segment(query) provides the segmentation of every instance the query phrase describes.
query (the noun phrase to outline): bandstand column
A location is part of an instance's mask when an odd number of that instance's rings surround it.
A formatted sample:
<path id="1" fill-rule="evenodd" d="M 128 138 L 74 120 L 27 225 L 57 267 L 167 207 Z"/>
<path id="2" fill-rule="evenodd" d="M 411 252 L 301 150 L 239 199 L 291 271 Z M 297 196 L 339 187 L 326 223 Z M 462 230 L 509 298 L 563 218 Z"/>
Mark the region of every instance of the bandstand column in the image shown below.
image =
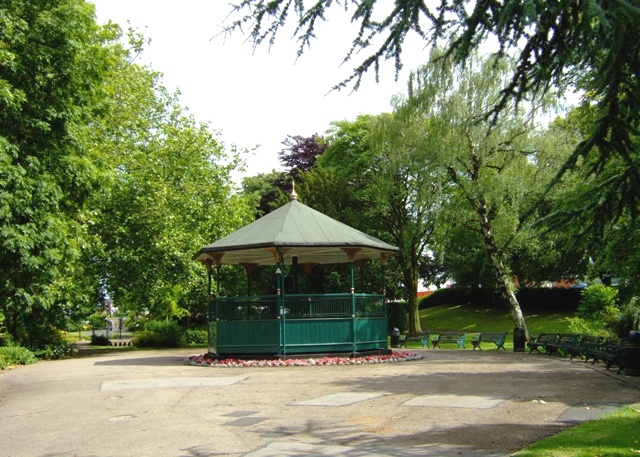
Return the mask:
<path id="1" fill-rule="evenodd" d="M 352 309 L 352 352 L 355 353 L 357 352 L 357 336 L 356 313 L 355 286 L 355 281 L 354 264 L 356 254 L 362 249 L 360 248 L 342 248 L 347 255 L 349 260 L 350 280 L 351 305 Z"/>

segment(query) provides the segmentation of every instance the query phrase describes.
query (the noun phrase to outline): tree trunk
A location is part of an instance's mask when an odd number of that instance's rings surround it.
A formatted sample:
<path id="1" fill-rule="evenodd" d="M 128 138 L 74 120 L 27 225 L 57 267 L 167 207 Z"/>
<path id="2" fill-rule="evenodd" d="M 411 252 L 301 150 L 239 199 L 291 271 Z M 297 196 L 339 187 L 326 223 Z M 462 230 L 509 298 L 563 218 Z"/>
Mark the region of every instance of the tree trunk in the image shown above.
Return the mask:
<path id="1" fill-rule="evenodd" d="M 419 315 L 418 304 L 418 298 L 417 293 L 418 285 L 417 264 L 415 269 L 408 265 L 403 265 L 403 272 L 404 280 L 408 295 L 409 319 L 409 332 L 413 334 L 422 333 Z"/>
<path id="2" fill-rule="evenodd" d="M 507 273 L 498 250 L 496 242 L 485 204 L 481 203 L 476 208 L 479 218 L 486 250 L 490 258 L 495 282 L 498 290 L 501 296 L 508 306 L 516 327 L 522 328 L 525 332 L 525 339 L 529 341 L 529 334 L 523 314 L 518 301 L 515 295 L 513 280 Z"/>

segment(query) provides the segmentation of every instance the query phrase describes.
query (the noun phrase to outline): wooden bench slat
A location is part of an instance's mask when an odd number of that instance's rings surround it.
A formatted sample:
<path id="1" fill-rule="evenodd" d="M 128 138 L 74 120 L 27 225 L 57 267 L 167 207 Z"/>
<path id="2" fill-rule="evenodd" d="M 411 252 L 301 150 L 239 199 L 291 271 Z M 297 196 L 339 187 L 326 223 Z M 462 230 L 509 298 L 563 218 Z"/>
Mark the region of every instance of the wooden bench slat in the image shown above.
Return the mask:
<path id="1" fill-rule="evenodd" d="M 467 332 L 440 332 L 436 338 L 432 339 L 433 349 L 440 347 L 440 343 L 444 342 L 449 343 L 457 343 L 458 347 L 464 349 Z"/>
<path id="2" fill-rule="evenodd" d="M 408 334 L 400 335 L 399 347 L 407 347 L 407 342 L 420 342 L 423 348 L 429 348 L 429 343 L 431 332 L 424 332 L 417 334 Z"/>
<path id="3" fill-rule="evenodd" d="M 554 354 L 564 356 L 568 353 L 566 349 L 569 345 L 577 344 L 581 336 L 577 334 L 561 334 L 555 340 L 547 342 L 543 347 L 548 355 Z M 561 354 L 562 351 L 565 354 Z"/>

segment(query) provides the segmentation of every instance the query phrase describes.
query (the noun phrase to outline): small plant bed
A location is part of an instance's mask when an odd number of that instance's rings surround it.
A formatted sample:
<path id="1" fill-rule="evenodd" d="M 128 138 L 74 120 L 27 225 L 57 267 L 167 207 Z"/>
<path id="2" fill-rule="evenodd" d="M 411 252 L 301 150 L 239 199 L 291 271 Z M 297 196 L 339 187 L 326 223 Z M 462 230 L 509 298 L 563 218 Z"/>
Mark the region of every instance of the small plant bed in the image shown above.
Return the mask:
<path id="1" fill-rule="evenodd" d="M 329 357 L 300 359 L 272 360 L 253 360 L 231 359 L 214 359 L 210 358 L 205 355 L 192 355 L 184 360 L 192 366 L 222 367 L 228 368 L 243 367 L 286 367 L 317 366 L 358 365 L 391 363 L 418 360 L 424 358 L 416 353 L 404 352 L 395 352 L 388 355 L 381 355 L 357 357 Z"/>

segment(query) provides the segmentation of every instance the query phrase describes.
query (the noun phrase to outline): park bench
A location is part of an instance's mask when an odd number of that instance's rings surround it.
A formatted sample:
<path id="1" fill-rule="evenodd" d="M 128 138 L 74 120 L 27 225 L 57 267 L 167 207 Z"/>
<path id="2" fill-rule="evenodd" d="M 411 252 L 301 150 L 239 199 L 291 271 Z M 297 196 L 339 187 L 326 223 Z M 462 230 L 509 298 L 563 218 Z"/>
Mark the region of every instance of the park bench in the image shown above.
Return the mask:
<path id="1" fill-rule="evenodd" d="M 407 347 L 407 342 L 417 342 L 421 343 L 423 348 L 428 348 L 431 334 L 430 332 L 422 332 L 424 333 L 410 334 L 404 334 L 400 335 L 399 343 L 399 347 Z"/>
<path id="2" fill-rule="evenodd" d="M 599 359 L 606 364 L 606 369 L 609 370 L 611 366 L 618 366 L 618 374 L 624 370 L 625 364 L 625 353 L 624 340 L 620 345 L 604 348 L 602 353 L 599 355 Z"/>
<path id="3" fill-rule="evenodd" d="M 551 355 L 553 354 L 563 356 L 567 355 L 567 348 L 569 345 L 573 345 L 577 344 L 580 339 L 580 334 L 560 334 L 557 338 L 547 343 L 543 346 L 547 354 Z"/>
<path id="4" fill-rule="evenodd" d="M 602 357 L 610 357 L 612 353 L 614 353 L 620 349 L 623 349 L 623 339 L 619 338 L 607 338 L 604 342 L 590 344 L 583 350 L 583 354 L 585 357 L 585 363 L 592 359 L 592 364 L 605 359 Z"/>
<path id="5" fill-rule="evenodd" d="M 571 361 L 576 356 L 580 357 L 581 359 L 584 358 L 584 351 L 591 345 L 597 344 L 603 342 L 603 337 L 585 335 L 577 342 L 573 344 L 567 344 L 565 351 L 565 355 L 569 355 Z"/>
<path id="6" fill-rule="evenodd" d="M 545 345 L 557 339 L 559 334 L 553 333 L 540 333 L 537 337 L 526 343 L 529 348 L 531 354 L 534 350 L 541 354 L 540 348 L 544 348 Z"/>
<path id="7" fill-rule="evenodd" d="M 505 351 L 504 345 L 508 332 L 481 332 L 478 336 L 474 337 L 471 342 L 473 346 L 473 351 L 477 348 L 482 349 L 480 344 L 483 342 L 491 342 L 496 344 L 498 351 L 501 347 Z"/>
<path id="8" fill-rule="evenodd" d="M 464 349 L 467 332 L 452 332 L 448 331 L 446 332 L 439 332 L 438 336 L 432 339 L 433 348 L 441 347 L 439 343 L 456 343 L 458 347 Z"/>

